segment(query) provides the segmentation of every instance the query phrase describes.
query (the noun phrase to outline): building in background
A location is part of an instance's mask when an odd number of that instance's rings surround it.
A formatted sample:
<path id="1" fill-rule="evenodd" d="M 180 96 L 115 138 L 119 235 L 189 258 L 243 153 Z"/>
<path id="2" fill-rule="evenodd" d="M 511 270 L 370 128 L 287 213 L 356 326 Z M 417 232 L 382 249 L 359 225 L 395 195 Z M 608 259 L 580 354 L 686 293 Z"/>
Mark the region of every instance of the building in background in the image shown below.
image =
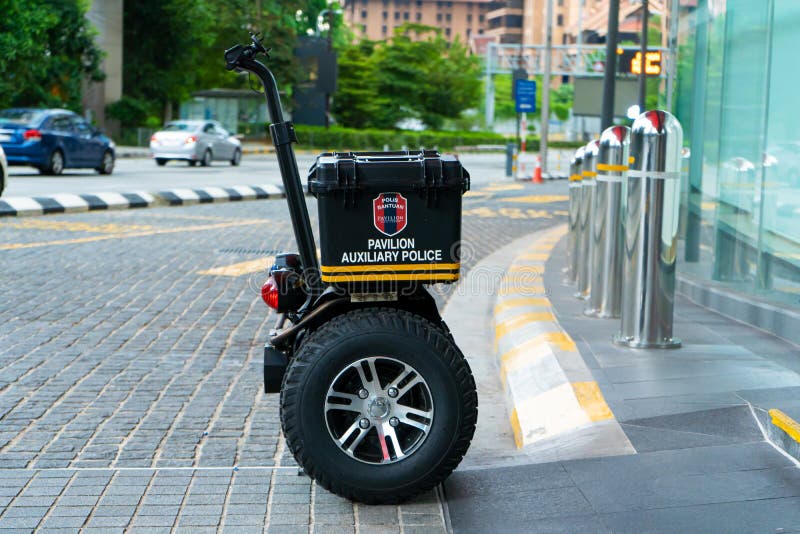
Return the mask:
<path id="1" fill-rule="evenodd" d="M 681 272 L 702 287 L 739 293 L 732 308 L 726 311 L 744 321 L 756 321 L 760 327 L 800 341 L 798 331 L 787 332 L 793 321 L 775 316 L 776 311 L 800 317 L 800 134 L 797 127 L 797 88 L 800 84 L 800 72 L 797 68 L 797 51 L 800 46 L 800 3 L 795 0 L 729 0 L 725 2 L 698 0 L 695 8 L 684 9 L 679 27 L 678 72 L 674 109 L 683 126 L 688 172 L 684 174 L 679 264 Z M 740 313 L 760 300 L 768 305 L 760 312 Z M 721 300 L 717 295 L 706 299 L 711 305 Z"/>
<path id="2" fill-rule="evenodd" d="M 92 0 L 86 16 L 98 32 L 96 39 L 97 45 L 105 54 L 101 67 L 106 76 L 102 82 L 86 82 L 83 91 L 83 107 L 86 118 L 113 135 L 117 134 L 119 125 L 112 121 L 107 121 L 105 117 L 105 106 L 122 98 L 123 30 L 123 0 Z"/>
<path id="3" fill-rule="evenodd" d="M 547 0 L 507 0 L 503 1 L 495 1 L 490 4 L 490 10 L 487 14 L 488 25 L 487 34 L 496 36 L 499 42 L 505 44 L 513 44 L 536 45 L 544 44 L 545 34 L 545 13 Z M 577 10 L 579 0 L 553 0 L 553 44 L 566 43 L 564 36 L 570 20 L 570 13 Z"/>
<path id="4" fill-rule="evenodd" d="M 462 43 L 469 43 L 472 38 L 484 34 L 487 27 L 487 14 L 491 4 L 490 0 L 462 0 L 446 1 L 424 0 L 345 0 L 345 19 L 357 37 L 376 41 L 385 40 L 392 36 L 395 28 L 406 23 L 416 23 L 436 27 L 442 29 L 443 35 L 448 41 L 452 41 L 458 36 Z"/>

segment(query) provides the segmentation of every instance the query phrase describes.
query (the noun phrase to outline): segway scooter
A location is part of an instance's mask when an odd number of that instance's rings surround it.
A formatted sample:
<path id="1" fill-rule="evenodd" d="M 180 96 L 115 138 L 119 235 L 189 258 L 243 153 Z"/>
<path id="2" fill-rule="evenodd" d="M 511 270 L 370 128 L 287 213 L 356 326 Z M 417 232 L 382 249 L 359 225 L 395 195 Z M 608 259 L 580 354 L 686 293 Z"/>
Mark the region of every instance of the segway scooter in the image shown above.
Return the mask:
<path id="1" fill-rule="evenodd" d="M 257 56 L 269 54 L 257 36 L 251 34 L 251 45 L 237 45 L 224 52 L 228 69 L 255 74 L 263 84 L 273 139 L 299 252 L 278 255 L 261 292 L 263 300 L 281 316 L 264 349 L 264 376 L 266 392 L 280 392 L 280 412 L 283 434 L 294 457 L 307 474 L 328 490 L 350 499 L 368 503 L 397 503 L 436 486 L 456 468 L 470 445 L 477 419 L 477 392 L 471 371 L 424 284 L 453 282 L 458 279 L 462 195 L 469 187 L 469 176 L 456 158 L 431 151 L 406 152 L 326 153 L 318 156 L 308 175 L 308 189 L 318 199 L 321 262 L 318 257 L 292 144 L 297 141 L 292 122 L 284 122 L 275 78 Z"/>

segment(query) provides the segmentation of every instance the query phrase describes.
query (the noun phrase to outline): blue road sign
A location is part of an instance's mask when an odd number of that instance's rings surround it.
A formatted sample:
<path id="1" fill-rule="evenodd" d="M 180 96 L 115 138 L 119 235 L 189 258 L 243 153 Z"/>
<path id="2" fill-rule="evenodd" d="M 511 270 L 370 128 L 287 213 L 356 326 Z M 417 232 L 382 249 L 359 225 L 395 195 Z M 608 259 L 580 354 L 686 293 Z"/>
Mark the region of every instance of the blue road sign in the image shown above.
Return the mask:
<path id="1" fill-rule="evenodd" d="M 535 112 L 536 108 L 536 82 L 532 80 L 518 79 L 515 82 L 515 93 L 516 97 L 515 102 L 515 108 L 516 112 Z"/>

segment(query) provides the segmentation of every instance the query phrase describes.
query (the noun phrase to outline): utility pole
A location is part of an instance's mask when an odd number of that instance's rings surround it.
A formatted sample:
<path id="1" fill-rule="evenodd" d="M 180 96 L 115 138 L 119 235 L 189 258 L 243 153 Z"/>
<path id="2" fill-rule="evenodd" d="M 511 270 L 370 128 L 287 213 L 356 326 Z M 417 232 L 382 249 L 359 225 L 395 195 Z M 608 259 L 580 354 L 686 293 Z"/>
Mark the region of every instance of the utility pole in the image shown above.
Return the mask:
<path id="1" fill-rule="evenodd" d="M 545 55 L 543 81 L 542 98 L 540 148 L 541 171 L 543 176 L 547 174 L 547 156 L 549 127 L 550 105 L 549 101 L 550 93 L 550 83 L 552 64 L 552 30 L 553 8 L 553 0 L 547 0 L 547 6 L 545 16 Z"/>
<path id="2" fill-rule="evenodd" d="M 613 125 L 617 59 L 616 48 L 617 50 L 619 18 L 619 0 L 609 0 L 609 4 L 608 27 L 606 43 L 606 54 L 604 74 L 602 106 L 601 121 L 601 131 Z"/>
<path id="3" fill-rule="evenodd" d="M 641 56 L 639 81 L 638 90 L 638 101 L 640 113 L 645 112 L 647 82 L 646 63 L 646 59 L 648 44 L 649 5 L 649 0 L 642 0 L 642 18 L 641 41 Z"/>
<path id="4" fill-rule="evenodd" d="M 679 0 L 671 0 L 670 5 L 670 20 L 668 40 L 669 58 L 666 86 L 667 102 L 666 109 L 673 112 L 673 107 L 675 83 L 677 75 L 677 41 L 679 8 Z"/>

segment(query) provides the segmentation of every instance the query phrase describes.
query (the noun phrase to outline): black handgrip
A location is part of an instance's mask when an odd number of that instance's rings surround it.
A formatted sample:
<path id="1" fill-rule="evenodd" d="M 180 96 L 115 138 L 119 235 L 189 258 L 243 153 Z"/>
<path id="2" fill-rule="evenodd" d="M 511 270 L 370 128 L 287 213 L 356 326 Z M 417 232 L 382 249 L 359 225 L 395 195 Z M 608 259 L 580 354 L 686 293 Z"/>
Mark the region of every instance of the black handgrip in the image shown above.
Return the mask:
<path id="1" fill-rule="evenodd" d="M 234 70 L 240 67 L 241 60 L 246 59 L 253 59 L 259 54 L 265 54 L 269 59 L 269 52 L 271 49 L 264 47 L 258 35 L 251 32 L 251 45 L 244 45 L 238 44 L 225 51 L 224 55 L 226 63 L 226 70 Z"/>

